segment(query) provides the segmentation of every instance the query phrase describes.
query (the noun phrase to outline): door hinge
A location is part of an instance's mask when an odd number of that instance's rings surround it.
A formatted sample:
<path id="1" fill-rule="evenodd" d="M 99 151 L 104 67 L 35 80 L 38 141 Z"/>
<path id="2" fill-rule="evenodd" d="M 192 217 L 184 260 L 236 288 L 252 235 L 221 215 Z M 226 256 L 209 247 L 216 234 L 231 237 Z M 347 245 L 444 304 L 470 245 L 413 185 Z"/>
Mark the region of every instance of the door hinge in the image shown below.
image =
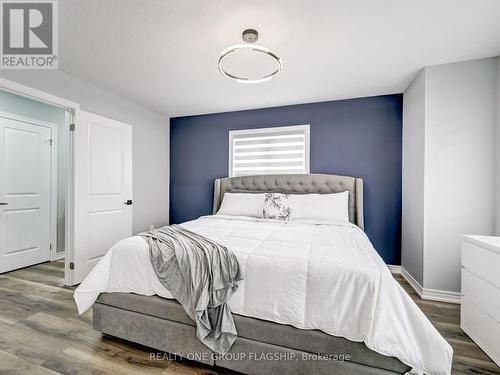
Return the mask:
<path id="1" fill-rule="evenodd" d="M 52 243 L 49 244 L 49 249 L 52 250 Z"/>
<path id="2" fill-rule="evenodd" d="M 69 265 L 70 270 L 74 270 L 74 263 L 72 262 L 70 262 Z"/>
<path id="3" fill-rule="evenodd" d="M 49 139 L 49 145 L 52 146 L 53 144 L 53 139 Z"/>
<path id="4" fill-rule="evenodd" d="M 75 131 L 75 125 L 76 124 L 72 123 L 70 125 L 70 131 Z"/>

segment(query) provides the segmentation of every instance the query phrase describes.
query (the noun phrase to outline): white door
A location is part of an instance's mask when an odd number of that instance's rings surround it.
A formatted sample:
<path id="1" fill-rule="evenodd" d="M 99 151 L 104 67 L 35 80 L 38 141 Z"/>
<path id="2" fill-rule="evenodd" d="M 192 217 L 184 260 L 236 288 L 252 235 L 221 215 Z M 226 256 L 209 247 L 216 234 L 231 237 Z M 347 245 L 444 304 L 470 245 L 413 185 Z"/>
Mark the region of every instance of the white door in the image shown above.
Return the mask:
<path id="1" fill-rule="evenodd" d="M 79 284 L 108 250 L 119 240 L 132 236 L 132 126 L 123 123 L 83 111 L 78 111 L 73 140 L 74 144 L 74 207 L 75 211 L 74 222 L 74 247 L 72 264 L 68 269 L 72 274 L 69 279 L 71 284 Z"/>
<path id="2" fill-rule="evenodd" d="M 0 273 L 5 272 L 50 260 L 51 256 L 50 244 L 51 234 L 51 146 L 52 128 L 18 120 L 0 117 Z"/>

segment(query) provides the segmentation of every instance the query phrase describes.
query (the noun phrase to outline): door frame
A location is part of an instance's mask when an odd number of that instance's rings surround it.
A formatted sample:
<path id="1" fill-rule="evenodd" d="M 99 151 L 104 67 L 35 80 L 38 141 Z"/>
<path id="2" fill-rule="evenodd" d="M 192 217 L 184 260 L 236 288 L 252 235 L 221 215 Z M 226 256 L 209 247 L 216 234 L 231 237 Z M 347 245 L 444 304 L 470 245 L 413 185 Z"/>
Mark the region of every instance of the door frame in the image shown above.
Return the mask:
<path id="1" fill-rule="evenodd" d="M 26 123 L 51 129 L 51 137 L 52 143 L 50 163 L 50 211 L 50 260 L 53 261 L 61 258 L 65 255 L 57 255 L 57 191 L 57 149 L 58 151 L 57 142 L 57 124 L 51 123 L 28 117 L 1 111 L 0 112 L 0 118 L 3 118 Z"/>
<path id="2" fill-rule="evenodd" d="M 66 165 L 66 171 L 67 181 L 66 185 L 65 222 L 65 285 L 73 285 L 73 271 L 70 266 L 74 259 L 74 170 L 74 132 L 70 130 L 70 137 L 67 151 L 68 159 Z M 13 94 L 25 97 L 54 106 L 69 110 L 69 122 L 73 125 L 77 122 L 78 114 L 80 108 L 79 104 L 30 87 L 19 83 L 2 78 L 0 78 L 0 90 L 6 91 Z"/>

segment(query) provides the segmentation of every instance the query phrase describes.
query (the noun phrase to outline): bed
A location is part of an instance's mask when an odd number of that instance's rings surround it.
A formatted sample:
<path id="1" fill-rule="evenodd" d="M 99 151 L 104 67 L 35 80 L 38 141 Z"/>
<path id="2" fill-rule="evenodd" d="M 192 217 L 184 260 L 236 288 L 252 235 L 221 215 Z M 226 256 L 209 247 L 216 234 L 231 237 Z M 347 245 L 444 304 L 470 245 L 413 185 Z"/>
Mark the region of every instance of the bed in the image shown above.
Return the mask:
<path id="1" fill-rule="evenodd" d="M 217 179 L 214 184 L 213 210 L 216 214 L 225 193 L 235 191 L 256 192 L 277 191 L 299 194 L 349 192 L 348 205 L 349 223 L 316 223 L 302 222 L 286 224 L 245 217 L 208 216 L 183 224 L 188 229 L 218 241 L 235 252 L 246 276 L 238 290 L 229 301 L 239 335 L 230 351 L 224 357 L 213 353 L 196 338 L 194 323 L 158 280 L 148 265 L 148 249 L 144 240 L 137 236 L 118 242 L 103 258 L 75 292 L 75 297 L 80 313 L 93 306 L 93 327 L 102 333 L 142 344 L 155 349 L 207 364 L 214 365 L 248 374 L 274 374 L 282 371 L 297 374 L 404 374 L 413 369 L 430 374 L 450 374 L 452 350 L 410 298 L 395 281 L 363 232 L 363 180 L 355 177 L 319 174 L 303 175 L 275 175 L 251 176 Z"/>

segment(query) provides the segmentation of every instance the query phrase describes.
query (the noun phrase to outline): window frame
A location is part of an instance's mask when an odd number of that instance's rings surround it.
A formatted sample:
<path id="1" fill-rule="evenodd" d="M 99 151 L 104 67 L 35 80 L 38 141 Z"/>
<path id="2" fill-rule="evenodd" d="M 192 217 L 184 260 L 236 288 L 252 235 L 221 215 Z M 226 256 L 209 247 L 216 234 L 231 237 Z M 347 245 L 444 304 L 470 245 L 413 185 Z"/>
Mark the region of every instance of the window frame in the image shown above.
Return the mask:
<path id="1" fill-rule="evenodd" d="M 242 134 L 265 133 L 271 134 L 291 130 L 303 130 L 305 138 L 304 151 L 304 166 L 305 171 L 303 174 L 310 174 L 310 124 L 303 124 L 301 125 L 281 126 L 262 128 L 256 128 L 237 130 L 229 130 L 229 142 L 228 173 L 228 177 L 236 177 L 233 174 L 233 151 L 234 137 Z"/>

